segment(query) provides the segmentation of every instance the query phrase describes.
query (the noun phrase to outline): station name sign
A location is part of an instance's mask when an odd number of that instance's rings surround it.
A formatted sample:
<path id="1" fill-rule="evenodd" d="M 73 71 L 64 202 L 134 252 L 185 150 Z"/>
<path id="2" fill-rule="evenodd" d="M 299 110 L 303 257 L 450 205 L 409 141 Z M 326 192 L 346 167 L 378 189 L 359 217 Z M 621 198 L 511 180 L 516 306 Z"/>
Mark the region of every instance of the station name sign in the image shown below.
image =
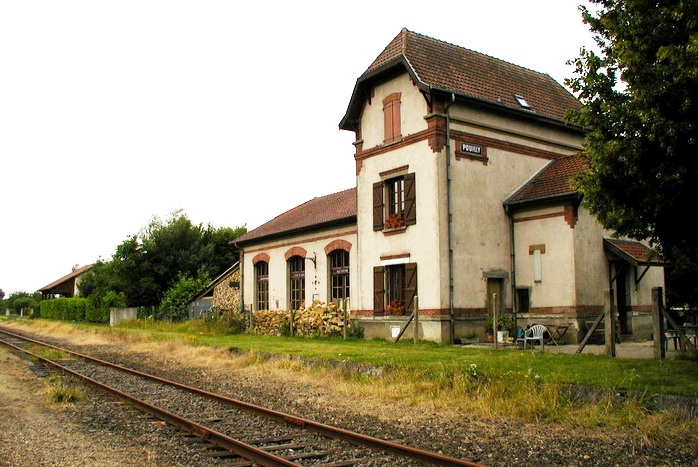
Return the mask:
<path id="1" fill-rule="evenodd" d="M 464 142 L 460 142 L 460 151 L 463 153 L 479 156 L 483 155 L 482 154 L 482 146 L 476 144 Z"/>

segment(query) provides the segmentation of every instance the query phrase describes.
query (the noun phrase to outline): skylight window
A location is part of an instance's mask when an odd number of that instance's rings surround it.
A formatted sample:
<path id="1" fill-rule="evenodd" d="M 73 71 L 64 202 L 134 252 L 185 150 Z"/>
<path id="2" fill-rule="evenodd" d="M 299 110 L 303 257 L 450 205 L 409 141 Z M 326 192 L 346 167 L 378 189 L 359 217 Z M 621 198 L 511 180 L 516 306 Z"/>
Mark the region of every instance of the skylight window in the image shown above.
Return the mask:
<path id="1" fill-rule="evenodd" d="M 520 106 L 526 109 L 530 109 L 530 106 L 524 98 L 525 97 L 518 95 L 513 96 L 515 97 Z"/>

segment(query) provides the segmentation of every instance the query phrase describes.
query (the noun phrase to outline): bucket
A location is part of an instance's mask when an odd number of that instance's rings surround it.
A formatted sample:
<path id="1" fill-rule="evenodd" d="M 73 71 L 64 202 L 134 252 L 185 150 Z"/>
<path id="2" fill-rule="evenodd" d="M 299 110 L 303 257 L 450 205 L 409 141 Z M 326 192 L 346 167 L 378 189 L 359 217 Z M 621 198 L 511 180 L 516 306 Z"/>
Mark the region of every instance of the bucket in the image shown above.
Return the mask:
<path id="1" fill-rule="evenodd" d="M 497 331 L 497 342 L 500 343 L 506 343 L 508 339 L 508 336 L 509 332 L 507 331 Z"/>

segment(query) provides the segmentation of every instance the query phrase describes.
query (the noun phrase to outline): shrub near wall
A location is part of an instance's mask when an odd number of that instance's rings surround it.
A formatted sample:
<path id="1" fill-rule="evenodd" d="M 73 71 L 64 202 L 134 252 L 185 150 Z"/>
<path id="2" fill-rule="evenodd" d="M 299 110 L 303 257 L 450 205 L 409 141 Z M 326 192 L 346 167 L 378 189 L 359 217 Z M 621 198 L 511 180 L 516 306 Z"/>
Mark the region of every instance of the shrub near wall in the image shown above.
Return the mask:
<path id="1" fill-rule="evenodd" d="M 57 298 L 42 301 L 40 306 L 41 312 L 41 317 L 51 319 L 78 321 L 85 321 L 89 303 L 89 299 L 76 297 L 74 298 Z"/>

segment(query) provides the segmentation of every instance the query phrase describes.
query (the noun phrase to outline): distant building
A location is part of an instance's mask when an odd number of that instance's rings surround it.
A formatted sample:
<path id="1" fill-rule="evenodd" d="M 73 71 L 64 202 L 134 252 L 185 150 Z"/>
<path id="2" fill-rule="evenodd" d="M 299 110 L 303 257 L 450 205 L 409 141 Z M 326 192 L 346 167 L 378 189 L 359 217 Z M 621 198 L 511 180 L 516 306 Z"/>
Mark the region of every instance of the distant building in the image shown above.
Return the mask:
<path id="1" fill-rule="evenodd" d="M 213 309 L 223 312 L 230 311 L 240 312 L 240 274 L 239 263 L 236 263 L 229 268 L 212 281 L 192 299 L 188 305 L 188 310 L 190 319 L 198 318 L 203 314 Z"/>
<path id="2" fill-rule="evenodd" d="M 78 286 L 81 276 L 90 270 L 93 266 L 93 264 L 75 268 L 72 272 L 49 284 L 39 289 L 42 295 L 42 299 L 46 299 L 62 297 L 72 297 L 80 295 L 77 286 Z"/>

